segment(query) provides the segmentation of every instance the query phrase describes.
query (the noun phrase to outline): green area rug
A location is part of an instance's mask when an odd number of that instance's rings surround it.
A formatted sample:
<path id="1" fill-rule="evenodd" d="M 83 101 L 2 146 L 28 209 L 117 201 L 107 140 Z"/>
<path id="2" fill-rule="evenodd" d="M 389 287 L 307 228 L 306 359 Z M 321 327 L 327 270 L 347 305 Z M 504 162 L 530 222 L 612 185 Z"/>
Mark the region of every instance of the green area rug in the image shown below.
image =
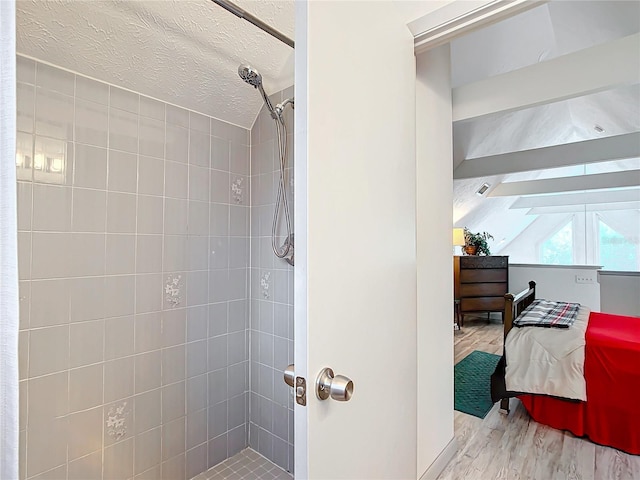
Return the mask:
<path id="1" fill-rule="evenodd" d="M 484 418 L 493 406 L 490 393 L 490 378 L 501 356 L 480 351 L 474 351 L 454 366 L 454 406 L 455 410 L 472 415 L 480 418 Z"/>

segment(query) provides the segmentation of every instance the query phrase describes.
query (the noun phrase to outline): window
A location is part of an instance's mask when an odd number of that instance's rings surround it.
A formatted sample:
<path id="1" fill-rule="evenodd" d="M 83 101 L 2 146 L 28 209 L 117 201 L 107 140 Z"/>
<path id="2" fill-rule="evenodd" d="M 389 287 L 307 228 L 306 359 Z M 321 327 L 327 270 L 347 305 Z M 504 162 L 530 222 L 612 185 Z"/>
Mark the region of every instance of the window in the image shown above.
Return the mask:
<path id="1" fill-rule="evenodd" d="M 569 221 L 567 224 L 543 242 L 540 248 L 540 263 L 544 264 L 565 265 L 569 265 L 573 264 L 573 236 L 572 221 Z"/>
<path id="2" fill-rule="evenodd" d="M 599 250 L 599 261 L 605 270 L 622 271 L 637 270 L 639 261 L 638 254 L 638 246 L 625 238 L 625 236 L 615 230 L 601 220 L 598 220 Z"/>

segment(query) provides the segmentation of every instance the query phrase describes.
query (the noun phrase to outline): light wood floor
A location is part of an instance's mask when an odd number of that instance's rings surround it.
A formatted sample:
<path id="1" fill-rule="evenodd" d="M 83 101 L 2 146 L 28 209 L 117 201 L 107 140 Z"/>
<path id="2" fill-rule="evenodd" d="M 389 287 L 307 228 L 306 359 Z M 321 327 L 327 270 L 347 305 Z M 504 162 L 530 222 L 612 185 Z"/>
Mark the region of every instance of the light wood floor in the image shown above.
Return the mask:
<path id="1" fill-rule="evenodd" d="M 442 480 L 491 480 L 495 479 L 516 480 L 554 480 L 558 479 L 587 480 L 640 480 L 640 456 L 632 456 L 611 448 L 597 445 L 568 433 L 539 424 L 530 419 L 525 409 L 517 399 L 512 399 L 509 417 L 499 414 L 497 403 L 486 417 L 482 419 L 455 411 L 455 435 L 459 451 L 437 479 Z M 473 320 L 465 317 L 465 326 L 454 334 L 456 363 L 474 350 L 502 354 L 502 323 L 487 324 L 486 320 Z"/>

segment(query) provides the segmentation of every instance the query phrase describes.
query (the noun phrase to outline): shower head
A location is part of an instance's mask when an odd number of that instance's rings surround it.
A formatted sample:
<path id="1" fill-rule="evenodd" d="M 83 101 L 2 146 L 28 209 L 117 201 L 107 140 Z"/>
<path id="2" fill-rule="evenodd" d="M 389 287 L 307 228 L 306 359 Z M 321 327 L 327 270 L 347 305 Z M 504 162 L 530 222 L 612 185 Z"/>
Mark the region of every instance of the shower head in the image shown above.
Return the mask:
<path id="1" fill-rule="evenodd" d="M 243 81 L 259 90 L 268 109 L 272 117 L 277 120 L 278 116 L 262 85 L 262 76 L 257 70 L 248 65 L 240 65 L 238 68 L 238 74 Z"/>
<path id="2" fill-rule="evenodd" d="M 262 77 L 260 73 L 249 65 L 240 65 L 238 68 L 238 74 L 242 80 L 251 85 L 257 88 L 262 85 Z"/>

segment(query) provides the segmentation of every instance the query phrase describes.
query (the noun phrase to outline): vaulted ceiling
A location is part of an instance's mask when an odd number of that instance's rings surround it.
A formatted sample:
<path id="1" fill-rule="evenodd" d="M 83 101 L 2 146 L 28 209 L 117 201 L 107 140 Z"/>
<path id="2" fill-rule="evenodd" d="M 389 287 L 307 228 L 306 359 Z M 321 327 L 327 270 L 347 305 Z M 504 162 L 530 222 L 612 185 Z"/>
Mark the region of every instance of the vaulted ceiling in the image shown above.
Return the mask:
<path id="1" fill-rule="evenodd" d="M 567 195 L 581 187 L 589 191 L 621 187 L 632 202 L 618 204 L 637 209 L 640 204 L 640 101 L 640 72 L 637 67 L 629 78 L 622 75 L 620 83 L 611 82 L 604 88 L 551 101 L 474 117 L 454 122 L 454 224 L 475 230 L 490 231 L 496 238 L 496 252 L 508 244 L 541 216 L 545 209 L 534 211 L 521 198 L 556 194 L 555 202 L 569 202 Z M 452 41 L 451 47 L 454 106 L 457 93 L 472 91 L 474 86 L 526 71 L 536 76 L 542 69 L 535 68 L 549 61 L 562 62 L 583 52 L 594 52 L 593 59 L 602 48 L 613 57 L 622 49 L 617 47 L 627 40 L 629 58 L 637 64 L 640 53 L 640 2 L 592 1 L 552 1 L 512 18 Z M 509 90 L 545 89 L 547 84 L 550 90 L 564 79 L 552 76 L 527 78 L 525 74 L 517 84 L 505 84 Z M 613 69 L 606 53 L 601 64 L 588 65 L 584 72 L 572 72 L 580 80 Z M 602 205 L 614 196 L 582 196 L 586 203 Z M 490 186 L 482 197 L 475 193 L 484 182 Z M 599 172 L 627 172 L 611 175 L 598 175 Z M 582 176 L 577 180 L 567 180 L 572 176 Z M 540 179 L 537 183 L 516 183 L 535 180 Z M 556 177 L 561 180 L 543 180 Z"/>

